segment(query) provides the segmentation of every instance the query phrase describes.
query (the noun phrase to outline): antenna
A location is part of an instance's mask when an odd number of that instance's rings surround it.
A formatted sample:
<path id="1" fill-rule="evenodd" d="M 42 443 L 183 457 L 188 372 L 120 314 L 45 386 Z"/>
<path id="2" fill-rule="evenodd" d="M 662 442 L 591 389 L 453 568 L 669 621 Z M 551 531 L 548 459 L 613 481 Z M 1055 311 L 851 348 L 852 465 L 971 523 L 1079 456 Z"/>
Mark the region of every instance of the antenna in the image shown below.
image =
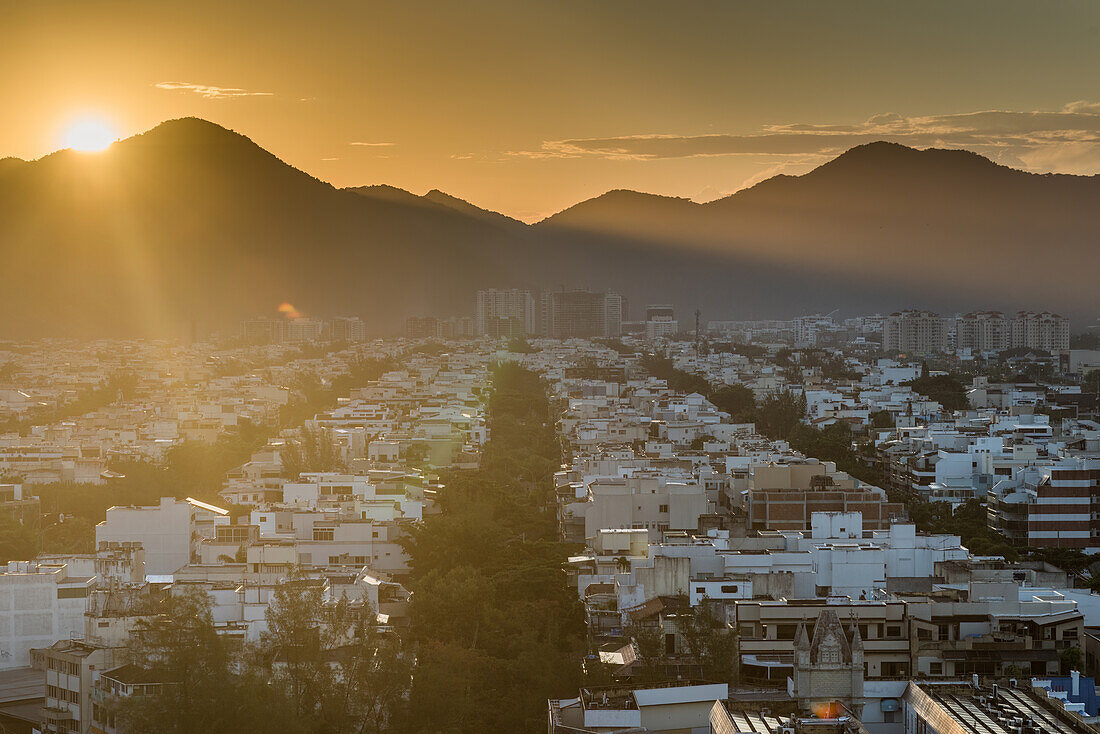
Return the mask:
<path id="1" fill-rule="evenodd" d="M 696 356 L 701 356 L 701 330 L 700 325 L 701 311 L 698 307 L 694 312 L 695 318 Z"/>

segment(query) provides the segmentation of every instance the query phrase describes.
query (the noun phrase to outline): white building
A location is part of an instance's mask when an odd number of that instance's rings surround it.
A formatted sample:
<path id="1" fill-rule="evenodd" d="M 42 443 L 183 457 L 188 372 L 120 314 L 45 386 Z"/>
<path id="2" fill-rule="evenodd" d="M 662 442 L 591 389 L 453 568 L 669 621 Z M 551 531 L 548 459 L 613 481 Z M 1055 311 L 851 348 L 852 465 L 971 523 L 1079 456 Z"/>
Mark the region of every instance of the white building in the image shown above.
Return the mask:
<path id="1" fill-rule="evenodd" d="M 0 573 L 0 669 L 24 667 L 31 663 L 30 649 L 50 646 L 56 641 L 84 632 L 84 614 L 89 594 L 95 583 L 95 577 L 70 577 L 66 566 L 24 561 L 8 562 L 5 573 Z"/>
<path id="2" fill-rule="evenodd" d="M 906 310 L 890 314 L 886 319 L 884 325 L 884 350 L 888 352 L 901 352 L 913 355 L 921 355 L 946 352 L 948 344 L 947 320 L 938 314 L 930 311 Z"/>
<path id="3" fill-rule="evenodd" d="M 96 526 L 96 538 L 97 546 L 103 543 L 141 543 L 145 551 L 146 573 L 154 575 L 172 574 L 193 559 L 200 537 L 214 537 L 216 525 L 229 523 L 228 511 L 193 499 L 181 500 L 164 497 L 157 506 L 116 506 L 108 509 L 105 520 Z"/>

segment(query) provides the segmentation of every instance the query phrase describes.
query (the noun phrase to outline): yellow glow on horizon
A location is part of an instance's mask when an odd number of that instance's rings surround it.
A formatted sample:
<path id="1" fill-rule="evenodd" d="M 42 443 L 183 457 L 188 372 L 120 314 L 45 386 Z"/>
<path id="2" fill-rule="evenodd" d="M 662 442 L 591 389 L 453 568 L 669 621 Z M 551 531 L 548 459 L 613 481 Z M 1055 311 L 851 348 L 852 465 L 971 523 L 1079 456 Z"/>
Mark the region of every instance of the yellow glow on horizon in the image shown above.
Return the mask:
<path id="1" fill-rule="evenodd" d="M 96 152 L 104 150 L 112 144 L 117 138 L 116 132 L 112 126 L 101 118 L 88 117 L 76 120 L 65 129 L 63 140 L 64 147 L 83 152 Z"/>

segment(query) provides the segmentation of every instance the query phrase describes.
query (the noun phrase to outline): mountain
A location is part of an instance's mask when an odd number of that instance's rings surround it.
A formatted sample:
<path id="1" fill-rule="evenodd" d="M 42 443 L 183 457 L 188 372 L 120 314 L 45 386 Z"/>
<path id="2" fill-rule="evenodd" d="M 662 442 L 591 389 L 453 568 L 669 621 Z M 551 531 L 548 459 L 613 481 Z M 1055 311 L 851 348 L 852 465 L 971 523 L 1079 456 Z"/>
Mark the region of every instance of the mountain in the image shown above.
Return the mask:
<path id="1" fill-rule="evenodd" d="M 708 204 L 629 191 L 610 191 L 530 226 L 435 190 L 421 196 L 388 185 L 338 189 L 286 164 L 243 135 L 199 119 L 172 120 L 93 155 L 63 150 L 35 161 L 0 160 L 0 305 L 10 316 L 0 328 L 0 338 L 45 335 L 182 335 L 234 329 L 241 318 L 272 312 L 284 300 L 308 315 L 359 314 L 378 332 L 397 331 L 406 315 L 469 313 L 475 289 L 486 287 L 584 287 L 620 290 L 636 308 L 647 302 L 673 302 L 685 313 L 702 307 L 706 318 L 766 318 L 833 310 L 872 312 L 917 305 L 948 311 L 972 307 L 1060 309 L 1090 320 L 1096 317 L 1095 273 L 1100 271 L 1097 242 L 1100 177 L 1039 175 L 1008 169 L 965 151 L 923 150 L 879 142 L 854 149 L 802 176 L 778 176 Z"/>
<path id="2" fill-rule="evenodd" d="M 240 134 L 194 118 L 170 121 L 94 155 L 64 150 L 23 166 L 0 179 L 0 269 L 9 276 L 0 292 L 0 307 L 20 316 L 0 333 L 15 336 L 42 334 L 84 335 L 175 334 L 233 328 L 241 317 L 272 313 L 279 302 L 290 301 L 306 314 L 358 313 L 380 329 L 397 325 L 410 313 L 448 312 L 469 307 L 469 288 L 511 279 L 508 260 L 501 256 L 513 243 L 501 228 L 445 207 L 362 195 L 337 189 L 287 165 Z"/>
<path id="3" fill-rule="evenodd" d="M 881 311 L 918 305 L 947 311 L 974 307 L 1059 309 L 1091 322 L 1100 310 L 1092 274 L 1100 271 L 1100 176 L 1038 175 L 1000 166 L 976 154 L 959 150 L 917 150 L 893 143 L 879 142 L 856 147 L 803 176 L 777 176 L 706 205 L 632 192 L 609 192 L 544 220 L 537 226 L 575 237 L 598 231 L 600 239 L 643 244 L 659 253 L 675 246 L 688 259 L 720 257 L 740 261 L 742 268 L 723 268 L 742 276 L 744 266 L 782 278 L 770 290 L 789 305 L 771 312 L 788 315 L 836 308 Z M 710 311 L 733 310 L 702 288 L 695 300 Z M 761 314 L 753 300 L 729 299 L 750 313 Z M 758 285 L 759 279 L 740 277 L 738 285 Z"/>

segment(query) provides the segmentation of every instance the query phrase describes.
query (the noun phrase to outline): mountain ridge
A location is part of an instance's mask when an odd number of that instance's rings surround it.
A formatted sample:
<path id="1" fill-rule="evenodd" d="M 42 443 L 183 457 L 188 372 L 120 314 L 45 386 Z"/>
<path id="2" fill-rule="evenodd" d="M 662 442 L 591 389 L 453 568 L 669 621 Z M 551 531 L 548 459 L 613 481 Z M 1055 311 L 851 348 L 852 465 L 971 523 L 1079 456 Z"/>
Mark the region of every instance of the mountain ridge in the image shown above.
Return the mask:
<path id="1" fill-rule="evenodd" d="M 785 317 L 836 308 L 870 313 L 917 305 L 947 311 L 972 307 L 1060 309 L 1092 320 L 1097 308 L 1088 274 L 1100 270 L 1095 231 L 1100 202 L 1100 176 L 1042 175 L 1010 169 L 968 151 L 920 150 L 885 142 L 859 146 L 801 176 L 780 175 L 709 203 L 620 189 L 604 193 L 529 225 L 434 189 L 423 196 L 385 185 L 338 188 L 286 163 L 245 135 L 197 118 L 181 118 L 115 143 L 101 154 L 60 151 L 31 162 L 0 162 L 0 270 L 18 275 L 0 294 L 0 307 L 21 315 L 0 328 L 0 336 L 174 334 L 234 329 L 237 321 L 290 301 L 307 314 L 359 313 L 379 332 L 398 330 L 406 315 L 469 313 L 478 287 L 616 289 L 632 303 L 670 302 L 687 311 L 700 307 L 713 317 Z"/>

